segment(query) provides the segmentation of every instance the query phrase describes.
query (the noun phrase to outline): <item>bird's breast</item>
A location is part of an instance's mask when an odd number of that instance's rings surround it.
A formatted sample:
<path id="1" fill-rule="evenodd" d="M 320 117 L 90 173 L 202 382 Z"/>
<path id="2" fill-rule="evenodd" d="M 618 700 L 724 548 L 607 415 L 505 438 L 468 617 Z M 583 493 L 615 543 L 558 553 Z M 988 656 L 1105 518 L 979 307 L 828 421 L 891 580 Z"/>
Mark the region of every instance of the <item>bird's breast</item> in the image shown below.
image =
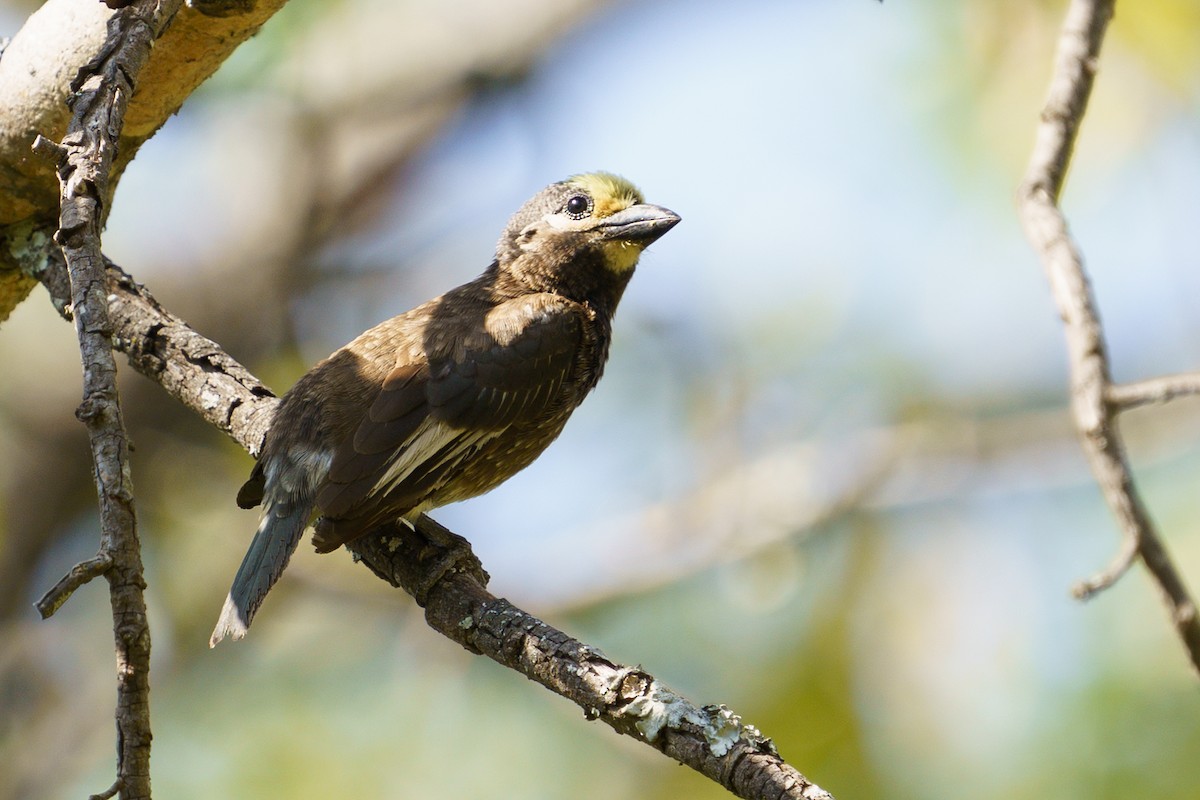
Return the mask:
<path id="1" fill-rule="evenodd" d="M 455 480 L 440 488 L 432 502 L 434 507 L 471 498 L 486 493 L 529 465 L 556 439 L 563 429 L 573 406 L 535 423 L 513 424 L 498 435 L 481 444 L 472 456 L 464 461 L 462 470 Z"/>

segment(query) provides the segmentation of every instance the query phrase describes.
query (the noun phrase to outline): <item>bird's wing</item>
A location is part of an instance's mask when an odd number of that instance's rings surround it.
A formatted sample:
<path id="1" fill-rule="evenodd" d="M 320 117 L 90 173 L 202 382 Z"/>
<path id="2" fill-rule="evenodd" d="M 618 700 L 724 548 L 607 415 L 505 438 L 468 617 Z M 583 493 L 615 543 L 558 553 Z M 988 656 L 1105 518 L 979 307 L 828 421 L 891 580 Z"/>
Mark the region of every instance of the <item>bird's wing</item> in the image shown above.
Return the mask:
<path id="1" fill-rule="evenodd" d="M 316 544 L 321 551 L 333 548 L 386 519 L 399 516 L 427 502 L 442 487 L 455 478 L 473 453 L 519 419 L 534 419 L 560 401 L 560 389 L 571 374 L 583 335 L 583 320 L 576 306 L 558 297 L 548 301 L 541 295 L 509 301 L 493 310 L 483 330 L 474 329 L 425 363 L 397 365 L 383 382 L 380 393 L 353 434 L 336 448 L 329 471 L 316 497 L 324 519 L 317 529 Z"/>
<path id="2" fill-rule="evenodd" d="M 237 504 L 240 508 L 249 509 L 258 505 L 263 501 L 265 492 L 265 479 L 263 463 L 260 459 L 255 465 L 250 477 L 239 490 L 237 497 Z"/>
<path id="3" fill-rule="evenodd" d="M 500 430 L 520 419 L 534 418 L 545 411 L 557 400 L 561 389 L 572 373 L 583 337 L 583 312 L 572 302 L 554 296 L 538 295 L 511 301 L 500 306 L 489 315 L 485 334 L 467 343 L 460 357 L 448 357 L 431 362 L 431 378 L 426 392 L 432 416 L 454 427 L 475 430 Z"/>

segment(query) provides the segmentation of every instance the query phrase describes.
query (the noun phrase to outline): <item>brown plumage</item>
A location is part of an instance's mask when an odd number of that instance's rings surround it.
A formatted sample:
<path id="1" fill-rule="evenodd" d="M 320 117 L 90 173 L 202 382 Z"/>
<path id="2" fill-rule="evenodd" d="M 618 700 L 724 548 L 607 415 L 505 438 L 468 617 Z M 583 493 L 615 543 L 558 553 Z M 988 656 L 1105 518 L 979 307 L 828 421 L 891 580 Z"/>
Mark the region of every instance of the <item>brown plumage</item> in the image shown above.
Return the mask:
<path id="1" fill-rule="evenodd" d="M 313 539 L 317 552 L 329 552 L 384 523 L 487 492 L 529 464 L 558 436 L 571 413 L 600 379 L 609 348 L 612 315 L 643 249 L 680 221 L 672 211 L 644 203 L 640 192 L 626 180 L 604 173 L 591 173 L 553 184 L 528 201 L 510 220 L 498 243 L 495 260 L 480 277 L 362 334 L 306 373 L 281 400 L 258 463 L 237 497 L 242 508 L 264 504 L 263 518 L 239 569 L 209 644 L 244 635 L 263 598 L 279 577 L 307 524 L 317 514 Z"/>

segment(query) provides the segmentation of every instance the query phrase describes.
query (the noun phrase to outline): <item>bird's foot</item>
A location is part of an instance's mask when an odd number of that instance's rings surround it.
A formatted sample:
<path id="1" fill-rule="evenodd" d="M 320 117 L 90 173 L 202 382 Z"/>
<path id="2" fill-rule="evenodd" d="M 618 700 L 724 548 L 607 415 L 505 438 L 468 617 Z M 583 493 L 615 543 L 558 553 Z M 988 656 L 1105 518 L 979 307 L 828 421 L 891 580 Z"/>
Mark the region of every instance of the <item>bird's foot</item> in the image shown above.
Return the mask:
<path id="1" fill-rule="evenodd" d="M 450 573 L 464 573 L 472 577 L 481 586 L 486 586 L 489 577 L 466 539 L 450 531 L 423 513 L 414 521 L 402 519 L 351 542 L 347 546 L 356 557 L 362 560 L 380 577 L 412 595 L 419 605 L 424 607 L 433 588 Z M 379 568 L 386 563 L 386 573 Z"/>

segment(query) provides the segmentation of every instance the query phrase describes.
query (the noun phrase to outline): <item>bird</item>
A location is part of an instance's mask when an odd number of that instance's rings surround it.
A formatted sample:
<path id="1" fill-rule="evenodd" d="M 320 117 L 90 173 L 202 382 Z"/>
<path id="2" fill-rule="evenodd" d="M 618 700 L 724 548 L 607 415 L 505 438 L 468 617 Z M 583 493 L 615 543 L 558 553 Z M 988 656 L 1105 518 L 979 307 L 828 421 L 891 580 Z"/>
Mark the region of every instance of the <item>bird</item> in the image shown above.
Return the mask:
<path id="1" fill-rule="evenodd" d="M 676 212 L 647 202 L 632 182 L 609 172 L 581 173 L 541 189 L 510 218 L 499 239 L 493 260 L 479 277 L 369 329 L 306 372 L 278 402 L 259 457 L 236 500 L 243 509 L 262 505 L 260 522 L 229 591 L 209 643 L 243 638 L 266 595 L 279 579 L 310 522 L 315 550 L 327 554 L 386 523 L 402 520 L 410 523 L 425 511 L 486 493 L 533 462 L 560 433 L 569 417 L 600 380 L 609 352 L 614 312 L 644 249 L 680 222 Z"/>

